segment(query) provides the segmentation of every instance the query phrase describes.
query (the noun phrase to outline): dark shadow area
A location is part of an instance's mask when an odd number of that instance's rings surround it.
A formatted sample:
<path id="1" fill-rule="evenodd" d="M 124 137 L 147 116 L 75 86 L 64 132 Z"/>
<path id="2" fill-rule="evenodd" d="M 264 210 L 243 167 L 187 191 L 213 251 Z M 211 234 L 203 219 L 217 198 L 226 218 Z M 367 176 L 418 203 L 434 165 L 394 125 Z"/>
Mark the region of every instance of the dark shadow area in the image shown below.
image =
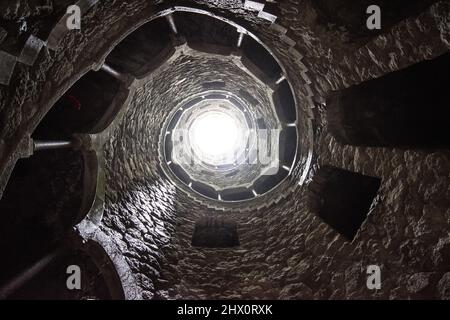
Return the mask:
<path id="1" fill-rule="evenodd" d="M 40 272 L 7 299 L 12 300 L 109 300 L 113 298 L 109 290 L 108 284 L 103 270 L 99 269 L 91 256 L 85 252 L 79 249 L 65 249 L 48 265 Z M 68 266 L 78 266 L 80 269 L 80 289 L 68 289 L 66 281 L 74 272 L 67 273 Z"/>
<path id="2" fill-rule="evenodd" d="M 275 174 L 271 175 L 265 175 L 260 177 L 255 181 L 254 185 L 254 189 L 258 194 L 262 194 L 266 192 L 274 187 L 284 180 L 283 179 L 287 177 L 288 173 L 287 171 L 283 170 L 277 170 L 279 171 Z"/>
<path id="3" fill-rule="evenodd" d="M 203 183 L 197 182 L 193 182 L 192 185 L 192 189 L 198 192 L 203 195 L 212 199 L 217 199 L 218 195 L 217 191 L 213 188 Z"/>
<path id="4" fill-rule="evenodd" d="M 18 270 L 23 269 L 36 260 L 39 259 L 65 237 L 70 228 L 81 220 L 81 210 L 83 199 L 83 182 L 84 162 L 81 152 L 68 149 L 40 151 L 27 159 L 19 160 L 13 171 L 0 203 L 0 214 L 2 221 L 0 228 L 0 250 L 2 254 L 2 262 L 0 268 L 0 284 L 13 277 Z"/>
<path id="5" fill-rule="evenodd" d="M 174 18 L 179 34 L 186 38 L 188 43 L 197 44 L 207 44 L 215 46 L 231 47 L 234 48 L 237 41 L 238 35 L 236 28 L 218 19 L 206 15 L 183 12 L 175 12 Z"/>
<path id="6" fill-rule="evenodd" d="M 169 166 L 172 171 L 180 180 L 186 184 L 189 184 L 191 180 L 189 176 L 182 167 L 176 164 L 172 163 Z"/>
<path id="7" fill-rule="evenodd" d="M 229 201 L 236 201 L 248 199 L 253 198 L 254 196 L 252 192 L 246 188 L 234 188 L 236 189 L 231 189 L 225 190 L 221 192 L 220 193 L 222 200 Z"/>
<path id="8" fill-rule="evenodd" d="M 72 86 L 55 104 L 50 110 L 33 133 L 34 137 L 40 139 L 69 138 L 74 133 L 96 133 L 107 126 L 112 121 L 122 105 L 126 97 L 128 92 L 120 90 L 120 82 L 106 73 L 101 71 L 98 72 L 90 71 Z M 112 103 L 116 97 L 121 101 L 116 105 Z"/>
<path id="9" fill-rule="evenodd" d="M 274 102 L 277 114 L 281 122 L 286 123 L 294 123 L 296 120 L 296 110 L 295 101 L 290 87 L 287 81 L 282 81 L 278 86 L 276 90 L 273 95 Z"/>
<path id="10" fill-rule="evenodd" d="M 196 223 L 192 240 L 192 246 L 198 247 L 217 248 L 223 248 L 239 246 L 239 240 L 237 230 L 237 225 L 234 221 L 221 217 L 205 217 L 198 220 Z"/>
<path id="11" fill-rule="evenodd" d="M 295 159 L 297 147 L 297 133 L 295 127 L 285 127 L 280 133 L 280 139 L 279 137 L 280 144 L 279 149 L 280 147 L 279 156 L 281 166 L 285 165 L 286 166 L 291 167 Z"/>
<path id="12" fill-rule="evenodd" d="M 381 183 L 381 179 L 360 174 L 345 170 L 329 167 L 324 167 L 317 172 L 310 187 L 310 194 L 311 196 L 309 205 L 312 211 L 316 213 L 322 220 L 343 236 L 349 241 L 352 241 L 367 216 L 370 207 L 377 193 Z"/>
<path id="13" fill-rule="evenodd" d="M 105 63 L 122 73 L 128 73 L 140 77 L 151 71 L 173 54 L 174 50 L 171 41 L 171 34 L 172 32 L 168 23 L 165 18 L 158 18 L 143 25 L 133 32 L 120 42 L 108 56 Z"/>
<path id="14" fill-rule="evenodd" d="M 330 131 L 339 142 L 346 144 L 368 146 L 411 148 L 450 148 L 450 110 L 449 106 L 450 96 L 449 84 L 450 80 L 450 54 L 448 53 L 433 60 L 422 62 L 405 69 L 360 84 L 331 94 L 327 100 L 327 115 Z"/>
<path id="15" fill-rule="evenodd" d="M 222 81 L 215 81 L 211 82 L 206 82 L 202 84 L 203 88 L 207 89 L 208 90 L 215 90 L 224 88 L 226 84 Z"/>
<path id="16" fill-rule="evenodd" d="M 274 58 L 262 45 L 252 38 L 248 36 L 244 38 L 241 48 L 245 57 L 261 70 L 269 79 L 276 79 L 282 72 L 282 71 L 276 60 Z"/>

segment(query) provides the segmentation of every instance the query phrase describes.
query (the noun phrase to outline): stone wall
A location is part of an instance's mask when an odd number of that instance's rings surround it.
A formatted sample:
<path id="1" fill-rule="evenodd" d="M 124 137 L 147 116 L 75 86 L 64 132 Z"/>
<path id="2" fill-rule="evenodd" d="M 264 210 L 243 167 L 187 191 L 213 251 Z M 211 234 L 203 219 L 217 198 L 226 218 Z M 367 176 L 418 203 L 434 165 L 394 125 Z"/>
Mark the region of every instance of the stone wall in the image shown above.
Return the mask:
<path id="1" fill-rule="evenodd" d="M 285 283 L 281 287 L 281 297 L 286 298 L 385 298 L 448 298 L 449 246 L 449 217 L 448 171 L 450 163 L 448 152 L 425 152 L 391 149 L 353 147 L 340 145 L 325 131 L 319 136 L 320 150 L 317 165 L 330 165 L 382 179 L 381 187 L 367 218 L 353 241 L 348 242 L 308 210 L 304 192 L 294 196 L 296 204 L 291 210 L 289 205 L 274 209 L 268 224 L 268 254 L 273 270 L 282 270 L 276 274 Z M 369 291 L 365 284 L 367 265 L 380 265 L 382 272 L 382 289 L 377 291 Z M 279 255 L 283 248 L 289 252 Z"/>
<path id="2" fill-rule="evenodd" d="M 257 17 L 258 13 L 243 7 L 242 1 L 192 1 L 193 5 L 208 9 L 239 22 L 257 35 L 270 47 L 286 68 L 286 73 L 293 86 L 298 106 L 305 118 L 315 118 L 313 167 L 302 188 L 296 188 L 284 201 L 263 210 L 218 212 L 202 206 L 180 191 L 162 174 L 156 152 L 161 121 L 185 91 L 196 87 L 170 86 L 183 77 L 182 64 L 176 65 L 178 74 L 170 79 L 157 80 L 136 95 L 138 100 L 131 103 L 123 121 L 105 147 L 107 167 L 107 193 L 105 215 L 101 228 L 112 240 L 129 265 L 145 299 L 202 298 L 294 299 L 417 298 L 450 298 L 450 159 L 448 150 L 417 151 L 396 149 L 345 146 L 336 142 L 327 129 L 325 97 L 329 91 L 347 87 L 441 54 L 449 49 L 448 2 L 440 2 L 419 15 L 405 20 L 366 42 L 349 40 L 347 30 L 318 24 L 318 14 L 310 1 L 279 2 L 276 11 L 279 17 L 274 24 Z M 83 32 L 65 35 L 56 51 L 44 49 L 32 67 L 17 63 L 9 86 L 0 86 L 0 147 L 1 191 L 5 186 L 12 166 L 17 158 L 17 147 L 24 137 L 30 134 L 55 101 L 82 75 L 100 62 L 115 42 L 158 10 L 152 2 L 140 0 L 126 2 L 102 1 L 91 9 L 84 19 Z M 313 192 L 309 186 L 316 171 L 326 165 L 382 178 L 381 188 L 365 222 L 352 242 L 347 241 L 313 214 L 307 204 Z M 195 248 L 190 245 L 196 220 L 206 215 L 223 215 L 237 222 L 240 247 L 226 249 Z M 382 289 L 370 292 L 366 286 L 366 267 L 373 264 L 380 265 L 382 272 Z M 153 103 L 168 109 L 148 109 Z M 39 14 L 36 10 L 21 15 Z M 4 19 L 15 13 L 6 12 Z M 6 44 L 0 49 L 11 50 Z"/>

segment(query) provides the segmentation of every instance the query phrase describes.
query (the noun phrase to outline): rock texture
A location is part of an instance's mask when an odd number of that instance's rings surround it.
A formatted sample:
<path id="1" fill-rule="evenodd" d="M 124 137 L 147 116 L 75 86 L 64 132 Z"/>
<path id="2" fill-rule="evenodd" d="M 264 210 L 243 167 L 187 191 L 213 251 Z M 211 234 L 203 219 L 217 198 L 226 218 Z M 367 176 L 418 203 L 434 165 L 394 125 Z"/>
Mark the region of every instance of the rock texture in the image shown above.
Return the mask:
<path id="1" fill-rule="evenodd" d="M 195 90 L 196 84 L 171 86 L 187 72 L 179 61 L 172 66 L 175 74 L 165 79 L 155 78 L 136 91 L 119 125 L 105 145 L 106 173 L 106 197 L 104 219 L 100 227 L 127 262 L 144 299 L 214 298 L 223 299 L 450 299 L 450 153 L 446 150 L 418 150 L 360 147 L 338 144 L 327 128 L 325 98 L 329 91 L 347 87 L 440 55 L 449 49 L 449 2 L 442 1 L 408 16 L 377 35 L 360 37 L 344 26 L 323 25 L 323 13 L 307 0 L 280 1 L 272 12 L 278 16 L 274 23 L 258 17 L 258 13 L 244 7 L 242 1 L 198 1 L 180 3 L 206 9 L 241 23 L 264 41 L 286 68 L 303 119 L 314 119 L 309 137 L 315 136 L 309 158 L 313 167 L 306 176 L 294 175 L 292 192 L 285 194 L 286 199 L 263 209 L 244 212 L 212 210 L 191 199 L 162 174 L 157 153 L 160 123 L 186 90 Z M 110 48 L 134 27 L 165 6 L 159 2 L 135 0 L 127 2 L 101 1 L 84 15 L 82 31 L 66 34 L 57 50 L 43 50 L 32 67 L 17 64 L 9 86 L 0 86 L 0 155 L 1 191 L 5 188 L 12 166 L 18 158 L 17 148 L 23 138 L 30 134 L 61 94 L 86 72 L 100 63 Z M 381 186 L 367 217 L 353 241 L 349 242 L 317 217 L 309 205 L 311 197 L 320 200 L 311 187 L 316 172 L 323 166 L 331 166 L 382 179 Z M 237 223 L 240 247 L 226 249 L 197 248 L 190 245 L 196 220 L 209 215 L 223 215 Z M 4 18 L 37 15 L 51 9 L 50 5 L 41 10 L 22 7 L 22 1 L 16 1 L 17 5 L 8 11 Z M 381 266 L 381 290 L 369 290 L 366 285 L 368 265 Z M 208 66 L 203 66 L 190 76 L 208 76 Z M 148 109 L 153 103 L 168 108 Z"/>

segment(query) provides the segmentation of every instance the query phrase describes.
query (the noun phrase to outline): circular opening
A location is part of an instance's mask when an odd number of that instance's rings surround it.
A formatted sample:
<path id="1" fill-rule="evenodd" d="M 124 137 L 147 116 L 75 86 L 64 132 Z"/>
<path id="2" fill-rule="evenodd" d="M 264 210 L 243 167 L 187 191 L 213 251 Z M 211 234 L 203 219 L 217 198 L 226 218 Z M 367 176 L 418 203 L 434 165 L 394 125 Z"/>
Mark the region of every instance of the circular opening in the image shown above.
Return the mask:
<path id="1" fill-rule="evenodd" d="M 286 170 L 281 170 L 281 167 L 286 168 L 285 162 L 280 162 L 280 128 L 272 126 L 271 122 L 264 121 L 264 126 L 259 125 L 260 114 L 252 109 L 245 101 L 227 91 L 213 90 L 203 92 L 181 102 L 179 107 L 172 115 L 164 127 L 162 136 L 163 140 L 165 162 L 168 166 L 168 174 L 174 174 L 187 189 L 210 199 L 225 202 L 243 201 L 257 197 L 274 188 L 290 173 Z"/>
<path id="2" fill-rule="evenodd" d="M 173 119 L 176 123 L 171 133 L 171 139 L 173 147 L 170 152 L 172 160 L 183 167 L 190 168 L 197 172 L 197 175 L 206 170 L 212 174 L 226 171 L 236 167 L 245 159 L 246 148 L 249 143 L 253 143 L 253 139 L 249 139 L 249 124 L 241 109 L 231 101 L 223 96 L 217 95 L 204 95 L 200 101 L 194 100 L 194 104 L 188 103 L 183 105 L 181 114 L 178 119 Z"/>
<path id="3" fill-rule="evenodd" d="M 236 161 L 236 156 L 243 146 L 240 142 L 242 135 L 242 129 L 236 119 L 227 113 L 220 111 L 208 111 L 193 121 L 189 131 L 189 137 L 191 142 L 191 146 L 195 154 L 200 160 L 213 165 L 222 165 L 231 164 Z"/>

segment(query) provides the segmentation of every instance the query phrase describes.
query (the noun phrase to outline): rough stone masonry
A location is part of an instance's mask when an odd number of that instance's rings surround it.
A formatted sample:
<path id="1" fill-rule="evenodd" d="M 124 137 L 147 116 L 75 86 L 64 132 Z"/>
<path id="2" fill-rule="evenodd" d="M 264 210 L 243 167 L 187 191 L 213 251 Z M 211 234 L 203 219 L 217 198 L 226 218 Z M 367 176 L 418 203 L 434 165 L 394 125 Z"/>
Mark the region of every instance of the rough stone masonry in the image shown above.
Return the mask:
<path id="1" fill-rule="evenodd" d="M 345 125 L 343 108 L 354 101 L 333 101 L 333 94 L 411 67 L 450 54 L 450 5 L 448 1 L 421 1 L 407 5 L 402 1 L 377 1 L 386 8 L 382 30 L 368 31 L 365 22 L 365 9 L 369 2 L 296 0 L 286 1 L 257 1 L 265 6 L 250 7 L 247 1 L 125 1 L 100 0 L 84 11 L 81 31 L 57 33 L 69 1 L 15 1 L 0 3 L 0 214 L 4 220 L 0 229 L 0 246 L 10 257 L 11 264 L 1 267 L 0 285 L 11 279 L 18 265 L 26 267 L 44 254 L 36 248 L 50 248 L 68 242 L 71 249 L 76 245 L 66 237 L 80 221 L 94 221 L 89 240 L 98 242 L 100 249 L 85 249 L 96 264 L 90 267 L 90 286 L 81 298 L 111 298 L 116 287 L 120 298 L 167 299 L 450 299 L 450 154 L 447 146 L 430 148 L 418 147 L 414 144 L 389 146 L 354 144 L 336 138 L 331 127 L 347 134 L 349 125 Z M 256 36 L 280 65 L 294 95 L 301 152 L 289 178 L 277 189 L 248 204 L 214 204 L 179 189 L 176 182 L 163 173 L 159 150 L 164 121 L 183 100 L 206 89 L 204 83 L 224 83 L 222 89 L 239 94 L 245 91 L 255 106 L 266 106 L 277 79 L 267 79 L 259 54 L 244 48 L 236 48 L 238 37 L 236 30 L 214 16 L 232 21 Z M 363 219 L 352 239 L 347 238 L 320 213 L 333 196 L 330 177 L 334 169 L 356 173 L 364 186 L 364 177 L 379 178 L 380 184 L 375 196 L 367 204 Z M 240 245 L 227 248 L 196 247 L 191 244 L 196 222 L 205 217 L 226 218 L 236 223 Z M 30 139 L 66 139 L 53 119 L 73 124 L 74 134 L 81 134 L 88 143 L 66 153 L 60 150 L 50 156 L 51 162 L 27 155 Z M 174 33 L 160 13 L 178 6 L 199 9 L 209 14 L 196 25 L 188 12 L 173 12 L 174 23 L 191 25 Z M 401 123 L 402 111 L 390 113 L 384 106 L 394 97 L 386 96 L 379 99 L 380 107 L 370 114 L 360 105 L 362 117 L 392 117 Z M 93 72 L 98 72 L 106 61 L 124 76 L 119 80 L 111 76 L 102 83 L 89 80 Z M 381 269 L 381 288 L 373 291 L 366 286 L 367 268 L 375 264 Z M 341 189 L 350 190 L 337 203 L 354 201 L 351 185 L 340 181 Z M 12 238 L 16 245 L 34 253 L 26 259 L 11 248 Z M 182 44 L 201 52 L 195 55 L 174 53 Z M 420 109 L 432 113 L 434 97 L 430 97 Z M 244 72 L 230 57 L 242 57 L 248 70 Z M 30 36 L 43 41 L 29 54 Z M 93 112 L 80 115 L 93 101 L 100 101 Z M 86 123 L 96 123 L 103 130 L 90 131 Z M 120 88 L 114 97 L 105 93 L 113 86 Z M 147 24 L 159 31 L 139 33 Z M 25 232 L 33 233 L 36 245 L 30 244 Z M 40 281 L 52 280 L 52 273 L 44 273 Z M 81 112 L 72 107 L 74 98 L 81 104 Z M 33 285 L 28 290 L 39 295 L 39 285 Z M 375 131 L 381 139 L 389 127 Z M 75 254 L 59 263 L 63 264 L 81 255 Z M 39 196 L 30 196 L 20 190 L 33 193 L 40 189 Z M 260 79 L 268 80 L 269 86 L 262 88 Z M 72 91 L 77 85 L 87 89 Z"/>

